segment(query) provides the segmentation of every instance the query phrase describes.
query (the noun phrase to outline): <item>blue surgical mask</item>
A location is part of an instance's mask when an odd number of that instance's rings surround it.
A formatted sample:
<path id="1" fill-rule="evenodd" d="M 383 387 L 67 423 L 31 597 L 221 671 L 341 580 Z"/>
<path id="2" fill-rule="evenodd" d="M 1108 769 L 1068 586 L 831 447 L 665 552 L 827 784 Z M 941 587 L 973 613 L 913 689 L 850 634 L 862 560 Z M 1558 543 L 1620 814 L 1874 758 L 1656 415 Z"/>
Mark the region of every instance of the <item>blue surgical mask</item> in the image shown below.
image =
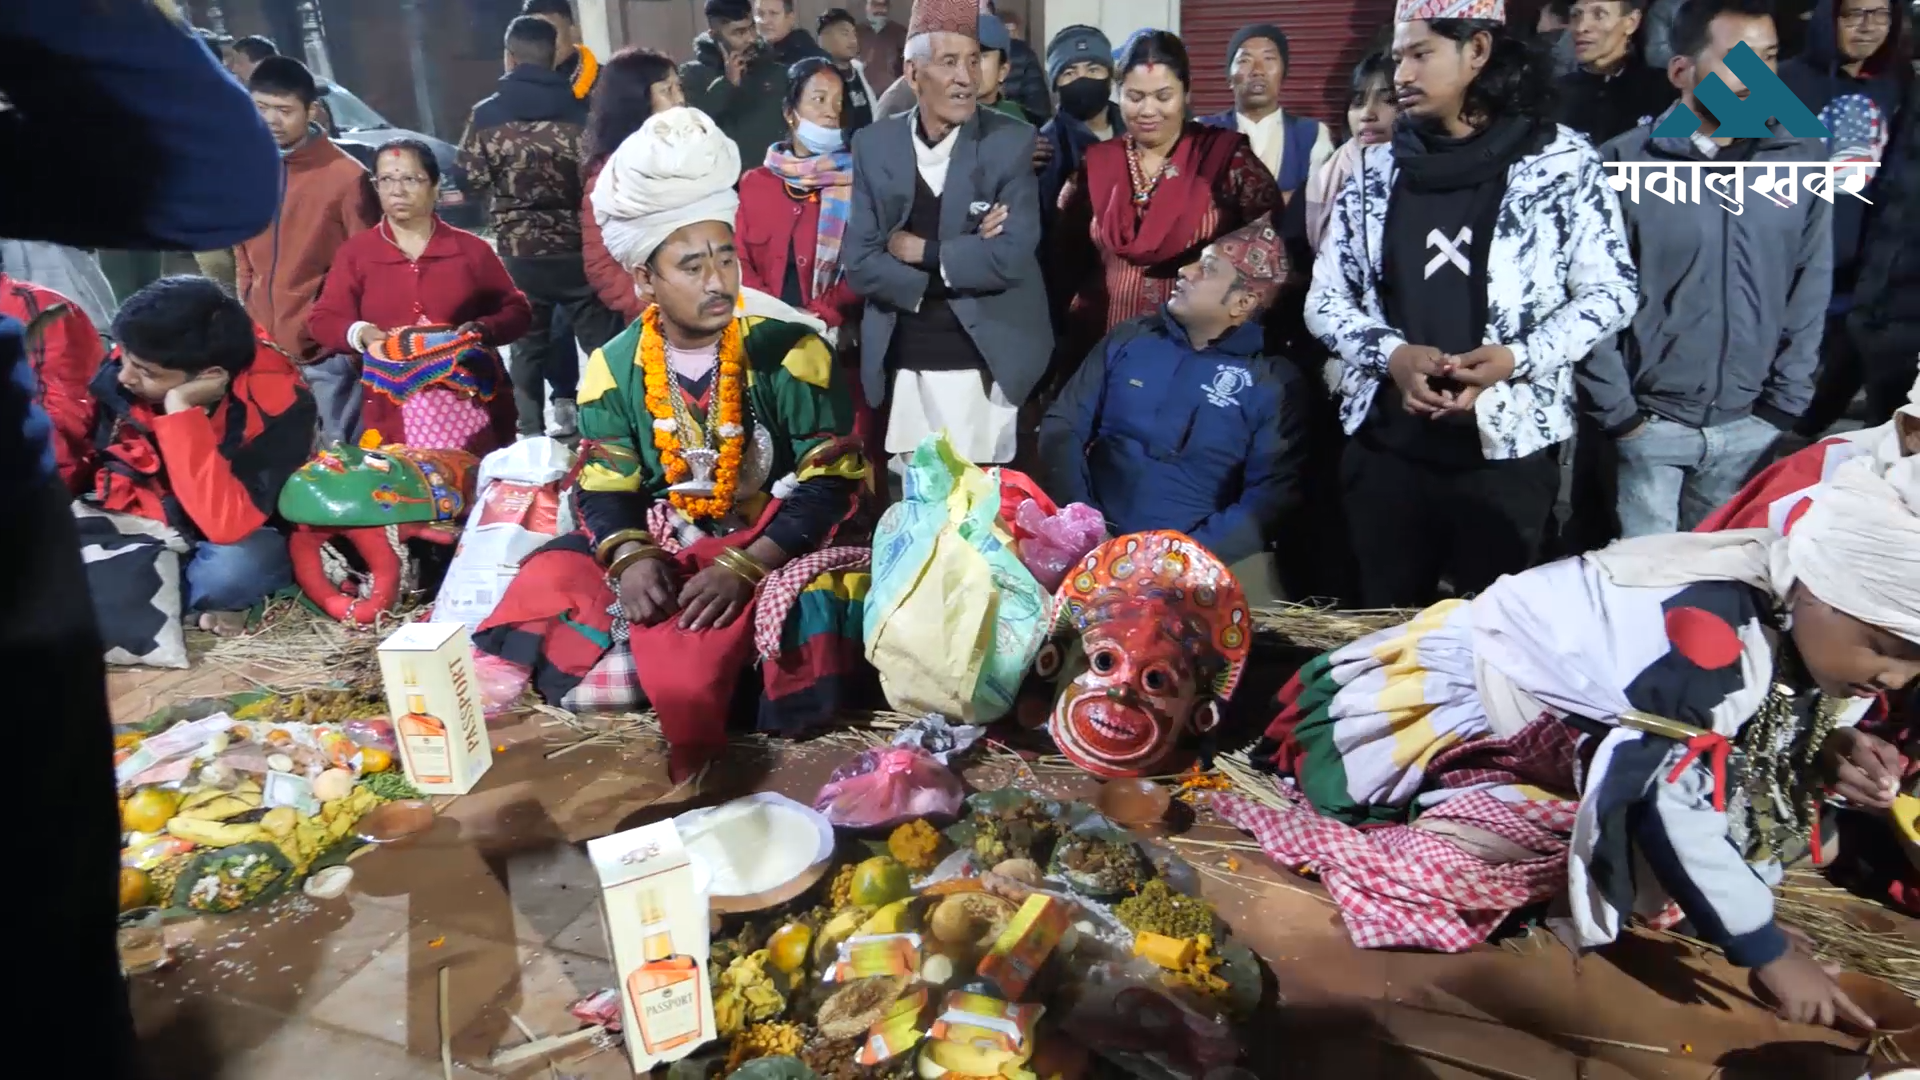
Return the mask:
<path id="1" fill-rule="evenodd" d="M 837 152 L 844 147 L 844 132 L 838 128 L 829 128 L 800 117 L 796 126 L 796 139 L 812 154 L 827 154 Z"/>

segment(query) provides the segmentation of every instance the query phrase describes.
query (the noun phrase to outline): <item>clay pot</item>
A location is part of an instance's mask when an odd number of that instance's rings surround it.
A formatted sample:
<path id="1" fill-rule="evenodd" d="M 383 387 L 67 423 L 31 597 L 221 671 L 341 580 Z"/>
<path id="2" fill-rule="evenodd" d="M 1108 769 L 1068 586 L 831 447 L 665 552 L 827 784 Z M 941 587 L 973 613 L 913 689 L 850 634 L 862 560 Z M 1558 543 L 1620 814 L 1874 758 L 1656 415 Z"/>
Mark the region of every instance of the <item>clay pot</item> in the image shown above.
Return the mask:
<path id="1" fill-rule="evenodd" d="M 355 834 L 361 839 L 371 844 L 393 846 L 404 843 L 431 829 L 435 816 L 432 804 L 425 800 L 400 800 L 380 805 L 365 815 L 355 824 Z"/>
<path id="2" fill-rule="evenodd" d="M 1884 1037 L 1908 1034 L 1920 1029 L 1920 1004 L 1892 985 L 1880 979 L 1854 972 L 1843 972 L 1836 978 L 1840 987 L 1876 1024 L 1874 1035 Z"/>
<path id="3" fill-rule="evenodd" d="M 1119 825 L 1131 828 L 1149 828 L 1162 825 L 1173 801 L 1170 792 L 1158 783 L 1144 779 L 1114 779 L 1104 783 L 1095 797 L 1094 805 L 1101 814 Z"/>

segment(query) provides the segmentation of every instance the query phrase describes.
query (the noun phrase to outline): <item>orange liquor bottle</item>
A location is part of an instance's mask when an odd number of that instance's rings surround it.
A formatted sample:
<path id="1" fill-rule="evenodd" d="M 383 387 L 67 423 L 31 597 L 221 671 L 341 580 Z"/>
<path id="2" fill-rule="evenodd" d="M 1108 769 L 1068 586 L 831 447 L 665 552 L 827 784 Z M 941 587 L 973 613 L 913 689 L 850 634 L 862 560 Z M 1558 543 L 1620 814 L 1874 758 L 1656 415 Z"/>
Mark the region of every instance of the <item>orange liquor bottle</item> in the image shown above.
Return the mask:
<path id="1" fill-rule="evenodd" d="M 654 1057 L 699 1040 L 703 1025 L 702 988 L 698 965 L 693 957 L 675 953 L 669 920 L 656 892 L 650 889 L 640 892 L 644 963 L 627 977 L 626 988 L 645 1051 Z"/>
<path id="2" fill-rule="evenodd" d="M 413 669 L 409 666 L 403 670 L 408 712 L 397 720 L 396 727 L 407 765 L 416 784 L 447 784 L 452 782 L 452 767 L 447 726 L 444 722 L 428 713 L 424 695 L 416 684 Z"/>

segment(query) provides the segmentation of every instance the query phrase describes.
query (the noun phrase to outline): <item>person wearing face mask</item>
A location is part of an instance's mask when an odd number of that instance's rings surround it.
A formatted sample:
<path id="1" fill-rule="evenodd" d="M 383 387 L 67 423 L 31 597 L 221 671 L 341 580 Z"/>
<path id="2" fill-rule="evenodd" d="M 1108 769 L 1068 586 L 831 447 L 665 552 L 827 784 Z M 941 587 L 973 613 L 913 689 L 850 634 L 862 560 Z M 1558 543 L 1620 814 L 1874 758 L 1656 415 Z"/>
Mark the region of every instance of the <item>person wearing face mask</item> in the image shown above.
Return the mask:
<path id="1" fill-rule="evenodd" d="M 865 0 L 865 19 L 857 26 L 860 57 L 868 78 L 874 86 L 890 86 L 904 74 L 904 51 L 907 38 L 906 28 L 890 18 L 891 0 Z"/>
<path id="2" fill-rule="evenodd" d="M 828 327 L 825 337 L 838 342 L 841 328 L 858 320 L 863 302 L 848 283 L 841 256 L 851 205 L 854 162 L 843 131 L 847 97 L 845 77 L 833 63 L 818 58 L 801 61 L 790 70 L 790 87 L 783 106 L 790 138 L 770 147 L 763 164 L 742 175 L 735 231 L 743 286 L 780 298 L 784 303 L 815 315 Z M 873 414 L 860 393 L 857 367 L 845 373 L 855 399 L 855 432 L 863 441 L 873 434 Z M 852 349 L 844 349 L 842 359 L 854 356 Z"/>
<path id="3" fill-rule="evenodd" d="M 1055 152 L 1040 174 L 1040 188 L 1043 224 L 1050 228 L 1057 211 L 1059 196 L 1068 178 L 1078 170 L 1089 148 L 1125 130 L 1119 106 L 1113 102 L 1112 42 L 1100 31 L 1087 25 L 1068 26 L 1054 35 L 1047 48 L 1048 77 L 1059 108 L 1040 130 Z"/>
<path id="4" fill-rule="evenodd" d="M 1052 294 L 1067 300 L 1063 359 L 1075 365 L 1117 324 L 1152 313 L 1168 301 L 1180 266 L 1216 238 L 1270 214 L 1280 203 L 1278 186 L 1244 134 L 1189 120 L 1189 60 L 1183 43 L 1171 32 L 1155 30 L 1135 35 L 1120 60 L 1121 108 L 1126 130 L 1120 137 L 1093 145 L 1061 194 L 1057 228 L 1050 244 Z"/>
<path id="5" fill-rule="evenodd" d="M 814 57 L 792 66 L 784 109 L 790 137 L 768 148 L 763 164 L 744 173 L 740 183 L 741 204 L 735 221 L 743 284 L 817 315 L 829 328 L 839 328 L 860 312 L 861 301 L 846 281 L 840 254 L 851 204 L 853 157 L 844 137 L 845 79 L 832 62 Z"/>

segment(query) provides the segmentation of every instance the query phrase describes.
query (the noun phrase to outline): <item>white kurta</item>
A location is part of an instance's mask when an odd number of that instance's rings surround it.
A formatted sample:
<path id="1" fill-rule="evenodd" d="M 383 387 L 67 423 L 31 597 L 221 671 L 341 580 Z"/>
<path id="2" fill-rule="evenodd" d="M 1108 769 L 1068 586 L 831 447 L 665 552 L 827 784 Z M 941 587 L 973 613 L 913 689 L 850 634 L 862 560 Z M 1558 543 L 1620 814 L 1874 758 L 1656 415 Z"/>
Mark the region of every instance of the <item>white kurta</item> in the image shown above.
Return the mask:
<path id="1" fill-rule="evenodd" d="M 1255 154 L 1277 179 L 1285 162 L 1286 141 L 1285 137 L 1287 118 L 1283 109 L 1277 109 L 1259 121 L 1250 120 L 1245 114 L 1235 113 L 1237 129 L 1247 136 Z M 1309 155 L 1309 172 L 1319 169 L 1336 151 L 1326 124 L 1319 124 L 1315 140 Z"/>

